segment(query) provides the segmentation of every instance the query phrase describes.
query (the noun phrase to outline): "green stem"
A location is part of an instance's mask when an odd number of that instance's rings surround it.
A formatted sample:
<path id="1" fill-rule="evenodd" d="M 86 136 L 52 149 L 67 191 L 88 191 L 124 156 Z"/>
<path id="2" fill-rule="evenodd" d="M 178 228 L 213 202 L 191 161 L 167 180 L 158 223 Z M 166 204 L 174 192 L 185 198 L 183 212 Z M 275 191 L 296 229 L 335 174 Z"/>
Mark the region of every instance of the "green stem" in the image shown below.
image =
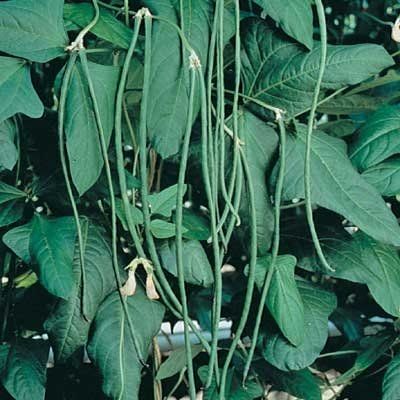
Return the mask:
<path id="1" fill-rule="evenodd" d="M 323 253 L 316 230 L 313 218 L 311 184 L 311 159 L 312 137 L 314 121 L 323 77 L 325 71 L 327 55 L 327 34 L 324 7 L 321 0 L 315 0 L 316 5 L 321 34 L 321 46 L 320 69 L 315 87 L 312 105 L 309 117 L 306 144 L 305 164 L 304 173 L 304 185 L 307 219 L 316 252 L 322 265 L 326 270 L 333 271 Z"/>
<path id="2" fill-rule="evenodd" d="M 262 318 L 271 281 L 276 267 L 276 263 L 279 251 L 280 239 L 280 224 L 281 202 L 286 165 L 286 130 L 282 118 L 278 119 L 280 135 L 280 153 L 279 157 L 280 163 L 278 177 L 275 191 L 274 212 L 275 226 L 271 262 L 263 284 L 263 287 L 260 300 L 257 311 L 255 323 L 252 335 L 252 340 L 249 352 L 244 369 L 243 378 L 243 384 L 246 381 L 254 355 L 255 350 L 260 327 Z"/>
<path id="3" fill-rule="evenodd" d="M 189 102 L 189 109 L 186 130 L 183 140 L 178 181 L 176 205 L 176 221 L 175 225 L 176 231 L 176 251 L 177 269 L 179 288 L 181 298 L 183 315 L 185 347 L 185 352 L 189 382 L 189 393 L 191 400 L 196 400 L 196 390 L 194 376 L 192 354 L 188 321 L 189 321 L 189 315 L 187 303 L 187 298 L 185 286 L 185 278 L 183 254 L 183 240 L 182 236 L 183 210 L 184 184 L 187 166 L 192 125 L 196 74 L 194 67 L 192 67 L 191 74 L 191 78 Z"/>
<path id="4" fill-rule="evenodd" d="M 102 123 L 97 99 L 90 73 L 86 55 L 84 51 L 80 51 L 79 54 L 83 69 L 85 73 L 91 98 L 95 117 L 98 130 L 101 148 L 107 180 L 109 193 L 111 210 L 112 240 L 112 247 L 113 265 L 114 273 L 118 288 L 118 291 L 125 316 L 128 322 L 129 330 L 135 350 L 142 365 L 146 366 L 145 360 L 142 354 L 140 344 L 127 307 L 126 298 L 121 294 L 120 289 L 122 286 L 119 268 L 117 249 L 117 224 L 115 198 L 111 172 L 110 161 L 109 163 L 107 144 Z"/>
<path id="5" fill-rule="evenodd" d="M 61 88 L 58 115 L 58 127 L 59 149 L 61 164 L 68 195 L 73 212 L 74 219 L 77 231 L 81 277 L 81 312 L 85 319 L 87 319 L 87 308 L 85 291 L 86 287 L 85 258 L 84 260 L 84 248 L 82 230 L 79 214 L 75 200 L 72 187 L 70 180 L 66 158 L 65 152 L 64 131 L 65 109 L 68 89 L 70 84 L 72 73 L 77 57 L 77 53 L 72 53 L 67 63 L 65 70 Z"/>

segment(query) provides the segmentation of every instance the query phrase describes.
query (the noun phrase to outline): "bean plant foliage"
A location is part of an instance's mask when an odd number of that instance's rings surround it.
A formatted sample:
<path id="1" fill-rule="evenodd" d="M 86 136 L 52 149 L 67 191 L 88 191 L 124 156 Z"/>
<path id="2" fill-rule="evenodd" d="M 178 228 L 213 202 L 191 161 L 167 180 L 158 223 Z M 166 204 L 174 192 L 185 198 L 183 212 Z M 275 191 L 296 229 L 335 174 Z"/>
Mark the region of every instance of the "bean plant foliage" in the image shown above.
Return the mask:
<path id="1" fill-rule="evenodd" d="M 397 66 L 400 35 L 396 1 L 246 0 L 150 0 L 134 1 L 0 0 L 0 264 L 2 278 L 0 292 L 0 398 L 21 400 L 66 399 L 113 399 L 117 400 L 191 398 L 235 400 L 291 398 L 311 400 L 334 399 L 400 399 L 399 319 L 400 315 L 400 105 L 400 77 Z M 180 321 L 184 333 L 164 329 Z M 221 337 L 221 322 L 230 323 L 229 334 Z"/>

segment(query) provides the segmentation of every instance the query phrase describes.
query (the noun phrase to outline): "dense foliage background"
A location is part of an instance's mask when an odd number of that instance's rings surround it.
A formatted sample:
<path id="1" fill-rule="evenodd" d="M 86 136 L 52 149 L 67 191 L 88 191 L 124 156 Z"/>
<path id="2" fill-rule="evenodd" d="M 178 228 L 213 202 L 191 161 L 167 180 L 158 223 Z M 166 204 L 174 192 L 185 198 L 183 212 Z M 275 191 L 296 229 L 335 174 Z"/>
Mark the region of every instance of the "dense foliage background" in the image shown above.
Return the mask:
<path id="1" fill-rule="evenodd" d="M 320 0 L 162 0 L 124 1 L 0 0 L 0 256 L 1 280 L 0 361 L 1 399 L 156 399 L 200 395 L 205 399 L 239 400 L 293 398 L 307 399 L 396 400 L 400 399 L 400 366 L 398 320 L 400 313 L 399 203 L 400 187 L 400 108 L 399 45 L 393 38 L 400 37 L 400 28 L 394 24 L 400 9 L 399 1 L 325 1 L 322 7 Z M 157 340 L 162 321 L 174 324 L 183 319 L 201 338 L 169 352 L 160 352 Z M 232 321 L 231 338 L 217 341 L 220 318 Z M 323 58 L 327 28 L 327 58 Z M 203 332 L 213 332 L 209 341 Z"/>

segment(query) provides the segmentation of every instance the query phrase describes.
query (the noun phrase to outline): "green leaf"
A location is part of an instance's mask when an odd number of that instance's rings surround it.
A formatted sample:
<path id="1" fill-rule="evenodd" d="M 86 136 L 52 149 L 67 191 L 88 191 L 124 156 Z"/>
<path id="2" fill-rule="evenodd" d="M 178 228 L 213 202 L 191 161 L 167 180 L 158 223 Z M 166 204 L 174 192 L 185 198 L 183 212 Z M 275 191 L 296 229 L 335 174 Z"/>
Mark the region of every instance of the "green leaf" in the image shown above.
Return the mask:
<path id="1" fill-rule="evenodd" d="M 400 105 L 382 107 L 369 117 L 365 124 L 360 128 L 356 137 L 350 148 L 350 157 L 352 161 L 360 170 L 364 170 L 381 162 L 392 155 L 400 153 L 400 140 L 398 139 L 400 132 Z"/>
<path id="2" fill-rule="evenodd" d="M 3 237 L 3 242 L 19 257 L 26 263 L 28 264 L 31 262 L 31 258 L 29 249 L 30 237 L 32 230 L 32 222 L 28 222 L 30 223 L 20 226 L 16 227 L 8 231 Z"/>
<path id="3" fill-rule="evenodd" d="M 396 400 L 400 398 L 400 356 L 398 353 L 392 360 L 389 365 L 385 373 L 383 381 L 383 393 L 382 400 Z"/>
<path id="4" fill-rule="evenodd" d="M 354 363 L 353 367 L 352 367 L 335 380 L 335 384 L 341 385 L 341 384 L 346 382 L 350 379 L 353 379 L 376 362 L 392 345 L 396 338 L 395 334 L 384 334 L 380 335 L 365 337 L 361 342 L 363 349 L 360 354 L 358 354 Z"/>
<path id="5" fill-rule="evenodd" d="M 46 374 L 46 364 L 48 359 L 49 349 L 48 343 L 42 340 L 23 340 L 19 339 L 18 342 L 9 347 L 7 358 L 1 377 L 1 382 L 10 395 L 17 400 L 44 400 L 45 396 Z M 7 352 L 7 345 L 2 345 L 1 353 Z"/>
<path id="6" fill-rule="evenodd" d="M 80 195 L 86 192 L 98 180 L 104 163 L 101 149 L 98 129 L 94 114 L 93 106 L 85 74 L 80 63 L 76 63 L 73 69 L 66 102 L 66 115 L 65 124 L 67 148 L 72 179 Z M 106 66 L 89 62 L 89 70 L 92 80 L 99 108 L 101 120 L 107 145 L 109 144 L 114 121 L 114 106 L 119 74 L 119 67 Z"/>
<path id="7" fill-rule="evenodd" d="M 268 334 L 266 338 L 266 343 L 263 350 L 263 355 L 267 361 L 279 369 L 284 371 L 301 370 L 312 364 L 319 355 L 327 340 L 328 336 L 328 317 L 336 307 L 336 298 L 334 294 L 308 282 L 298 281 L 297 283 L 304 306 L 305 322 L 304 341 L 297 347 L 292 345 L 283 337 L 279 334 Z"/>
<path id="8" fill-rule="evenodd" d="M 188 208 L 183 208 L 183 226 L 187 231 L 183 233 L 183 238 L 191 240 L 207 240 L 211 235 L 211 233 L 208 220 L 203 216 L 199 214 Z"/>
<path id="9" fill-rule="evenodd" d="M 367 285 L 373 297 L 380 306 L 388 313 L 395 316 L 400 316 L 400 277 L 398 272 L 400 263 L 400 259 L 398 255 L 395 247 L 382 243 L 376 241 L 361 232 L 351 235 L 343 231 L 335 234 L 325 235 L 321 237 L 322 248 L 327 259 L 330 264 L 335 271 L 329 273 L 329 275 L 354 282 Z M 308 269 L 312 269 L 319 264 L 314 257 L 299 259 L 299 266 Z"/>
<path id="10" fill-rule="evenodd" d="M 375 110 L 386 100 L 383 98 L 379 98 L 374 96 L 359 94 L 350 95 L 338 96 L 320 105 L 317 110 L 319 112 L 331 115 L 346 115 L 362 113 L 367 113 Z"/>
<path id="11" fill-rule="evenodd" d="M 199 241 L 193 240 L 183 242 L 184 274 L 185 281 L 192 284 L 207 287 L 211 286 L 213 282 L 213 275 L 212 268 L 208 259 L 207 255 Z M 163 268 L 176 277 L 178 276 L 176 260 L 176 245 L 174 240 L 163 241 L 158 250 Z"/>
<path id="12" fill-rule="evenodd" d="M 303 342 L 305 329 L 304 310 L 303 304 L 294 276 L 294 272 L 297 261 L 295 257 L 288 255 L 284 255 L 277 258 L 274 272 L 271 281 L 266 301 L 267 306 L 283 334 L 293 345 L 298 346 Z M 266 275 L 271 265 L 272 256 L 268 255 L 257 259 L 256 270 L 256 284 L 259 290 L 262 291 Z"/>
<path id="13" fill-rule="evenodd" d="M 386 161 L 369 168 L 362 173 L 362 177 L 370 184 L 376 188 L 381 195 L 386 196 L 394 196 L 400 193 L 400 158 L 397 157 Z"/>
<path id="14" fill-rule="evenodd" d="M 126 49 L 129 47 L 133 32 L 126 25 L 121 22 L 110 12 L 102 8 L 101 7 L 99 19 L 95 26 L 91 30 L 91 32 L 100 38 L 112 43 L 118 47 Z M 93 18 L 94 12 L 92 4 L 86 3 L 82 3 L 78 4 L 64 4 L 64 18 L 82 28 L 88 25 Z"/>
<path id="15" fill-rule="evenodd" d="M 268 368 L 268 373 L 274 383 L 273 388 L 288 393 L 297 398 L 311 400 L 321 400 L 321 390 L 319 386 L 320 380 L 307 369 L 296 371 L 289 371 L 283 372 L 277 369 L 270 367 L 272 368 Z"/>
<path id="16" fill-rule="evenodd" d="M 314 131 L 311 148 L 311 179 L 312 201 L 323 207 L 340 214 L 377 240 L 396 245 L 400 245 L 400 230 L 396 219 L 375 189 L 363 180 L 351 164 L 346 154 L 346 144 L 342 140 L 331 137 L 320 131 Z M 290 200 L 297 198 L 304 198 L 304 161 L 306 137 L 306 128 L 299 124 L 297 136 L 288 136 L 286 160 L 286 173 L 284 184 L 283 199 Z"/>
<path id="17" fill-rule="evenodd" d="M 13 120 L 8 119 L 0 123 L 0 166 L 11 171 L 14 167 L 18 159 L 19 154 L 15 144 L 15 137 L 17 134 L 17 129 L 16 125 Z"/>
<path id="18" fill-rule="evenodd" d="M 142 366 L 133 345 L 127 322 L 122 307 L 119 294 L 114 292 L 102 303 L 97 313 L 91 329 L 91 333 L 87 349 L 90 358 L 98 369 L 102 378 L 102 387 L 105 395 L 112 399 L 131 400 L 137 400 L 141 377 Z M 149 300 L 144 294 L 142 289 L 138 287 L 135 295 L 127 297 L 127 306 L 131 317 L 142 355 L 147 355 L 152 338 L 157 334 L 160 328 L 164 313 L 164 308 L 160 303 Z"/>
<path id="19" fill-rule="evenodd" d="M 320 44 L 316 43 L 312 51 L 308 52 L 301 46 L 276 33 L 266 22 L 253 18 L 247 22 L 246 30 L 243 39 L 242 62 L 242 75 L 245 94 L 271 105 L 286 110 L 288 118 L 305 111 L 310 108 L 316 81 L 318 76 L 320 55 Z M 338 89 L 344 86 L 357 84 L 378 73 L 383 69 L 393 65 L 393 60 L 383 47 L 377 45 L 368 44 L 364 45 L 342 46 L 328 46 L 328 53 L 326 69 L 322 83 L 322 89 Z"/>
<path id="20" fill-rule="evenodd" d="M 166 360 L 162 363 L 157 373 L 156 379 L 161 380 L 168 378 L 173 376 L 179 372 L 183 369 L 187 367 L 186 360 L 186 352 L 184 347 L 173 350 Z M 203 347 L 202 345 L 192 345 L 192 357 L 193 359 L 202 351 Z"/>
<path id="21" fill-rule="evenodd" d="M 266 183 L 266 174 L 271 162 L 277 148 L 278 140 L 276 133 L 273 129 L 251 113 L 244 110 L 239 119 L 240 136 L 244 143 L 243 150 L 247 160 L 254 189 L 254 193 L 256 206 L 258 253 L 260 255 L 265 255 L 269 249 L 274 228 L 274 220 L 272 208 Z M 247 190 L 243 193 L 240 211 L 241 224 L 238 229 L 247 241 L 250 233 L 249 196 Z"/>
<path id="22" fill-rule="evenodd" d="M 158 193 L 154 193 L 148 196 L 148 200 L 150 205 L 150 210 L 152 214 L 158 214 L 167 217 L 171 217 L 172 211 L 176 206 L 177 196 L 177 191 L 178 185 L 176 184 L 165 189 Z M 186 192 L 187 186 L 185 184 L 184 189 L 184 195 Z"/>
<path id="23" fill-rule="evenodd" d="M 313 15 L 310 1 L 304 0 L 255 0 L 255 3 L 259 4 L 263 9 L 264 12 L 277 22 L 284 32 L 304 45 L 309 49 L 313 49 Z"/>
<path id="24" fill-rule="evenodd" d="M 65 362 L 73 353 L 86 344 L 89 332 L 90 324 L 94 317 L 100 304 L 116 287 L 112 263 L 112 253 L 110 244 L 103 229 L 85 220 L 82 226 L 84 247 L 85 275 L 85 287 L 82 289 L 81 268 L 78 243 L 76 245 L 73 266 L 74 279 L 75 283 L 72 294 L 68 300 L 60 299 L 45 322 L 45 328 L 49 335 L 56 362 Z M 85 316 L 82 315 L 82 290 L 84 290 L 84 298 Z"/>
<path id="25" fill-rule="evenodd" d="M 63 0 L 12 0 L 0 2 L 0 51 L 19 57 L 26 58 L 32 61 L 39 62 L 46 62 L 54 58 L 64 54 L 64 50 L 68 43 L 68 38 L 64 28 L 63 17 Z"/>
<path id="26" fill-rule="evenodd" d="M 0 109 L 0 122 L 18 113 L 22 113 L 32 118 L 37 118 L 41 117 L 44 111 L 44 107 L 32 84 L 29 67 L 26 61 L 14 58 L 6 57 L 0 57 L 0 98 L 8 100 L 1 102 Z M 6 3 L 2 2 L 0 6 L 1 11 L 1 5 Z"/>
<path id="27" fill-rule="evenodd" d="M 55 296 L 67 299 L 72 295 L 75 284 L 72 267 L 74 252 L 76 232 L 76 228 L 73 219 L 69 217 L 49 218 L 36 215 L 33 221 L 32 232 L 30 238 L 30 251 L 32 259 L 37 265 L 37 272 L 40 283 L 46 288 L 46 290 Z"/>
<path id="28" fill-rule="evenodd" d="M 348 119 L 342 119 L 334 121 L 330 121 L 319 126 L 318 128 L 323 131 L 334 137 L 341 138 L 346 137 L 351 135 L 355 132 L 356 128 L 355 124 L 352 120 Z"/>
<path id="29" fill-rule="evenodd" d="M 0 182 L 0 204 L 3 204 L 12 200 L 26 198 L 27 194 L 24 192 L 14 187 L 3 182 Z"/>
<path id="30" fill-rule="evenodd" d="M 115 203 L 116 207 L 116 213 L 125 231 L 128 231 L 128 224 L 125 215 L 125 209 L 122 200 L 117 198 Z M 144 220 L 143 219 L 143 214 L 141 210 L 134 206 L 135 205 L 130 204 L 129 211 L 130 209 L 131 217 L 135 224 L 143 224 Z"/>
<path id="31" fill-rule="evenodd" d="M 20 200 L 14 200 L 4 203 L 0 208 L 0 228 L 11 224 L 17 221 L 22 218 L 25 206 L 25 202 Z"/>
<path id="32" fill-rule="evenodd" d="M 147 128 L 149 136 L 154 148 L 163 158 L 167 158 L 178 153 L 187 123 L 190 81 L 188 71 L 189 53 L 185 50 L 183 59 L 180 39 L 175 29 L 163 21 L 155 21 L 152 36 L 151 82 L 149 96 Z M 207 56 L 209 40 L 210 21 L 213 10 L 213 4 L 208 0 L 188 0 L 183 2 L 183 9 L 182 14 L 184 35 L 188 38 L 190 44 L 200 59 L 202 66 L 207 65 Z M 179 23 L 178 2 L 171 0 L 147 0 L 143 2 L 154 15 L 160 16 L 174 23 Z M 193 117 L 196 118 L 198 107 L 197 103 Z M 198 84 L 196 91 L 200 90 Z M 200 98 L 195 94 L 196 99 Z"/>
<path id="33" fill-rule="evenodd" d="M 150 226 L 151 231 L 154 236 L 158 239 L 165 239 L 170 238 L 175 236 L 175 224 L 159 219 L 155 219 L 151 221 Z M 183 232 L 187 230 L 184 228 L 182 228 Z"/>

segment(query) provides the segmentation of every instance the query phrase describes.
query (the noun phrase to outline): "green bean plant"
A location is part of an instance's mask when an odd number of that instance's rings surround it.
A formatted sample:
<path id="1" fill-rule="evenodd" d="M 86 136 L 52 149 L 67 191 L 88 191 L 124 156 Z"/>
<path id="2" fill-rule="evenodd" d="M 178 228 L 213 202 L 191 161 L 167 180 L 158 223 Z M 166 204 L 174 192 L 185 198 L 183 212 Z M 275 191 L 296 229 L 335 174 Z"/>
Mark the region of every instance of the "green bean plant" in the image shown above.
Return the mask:
<path id="1" fill-rule="evenodd" d="M 21 400 L 96 399 L 134 400 L 169 399 L 240 400 L 289 398 L 311 400 L 333 399 L 396 400 L 400 398 L 399 318 L 400 314 L 400 102 L 400 74 L 397 66 L 399 29 L 397 1 L 247 0 L 6 0 L 0 2 L 0 310 L 0 398 Z M 181 332 L 169 329 L 178 322 L 184 327 Z M 229 334 L 221 334 L 228 323 Z"/>

